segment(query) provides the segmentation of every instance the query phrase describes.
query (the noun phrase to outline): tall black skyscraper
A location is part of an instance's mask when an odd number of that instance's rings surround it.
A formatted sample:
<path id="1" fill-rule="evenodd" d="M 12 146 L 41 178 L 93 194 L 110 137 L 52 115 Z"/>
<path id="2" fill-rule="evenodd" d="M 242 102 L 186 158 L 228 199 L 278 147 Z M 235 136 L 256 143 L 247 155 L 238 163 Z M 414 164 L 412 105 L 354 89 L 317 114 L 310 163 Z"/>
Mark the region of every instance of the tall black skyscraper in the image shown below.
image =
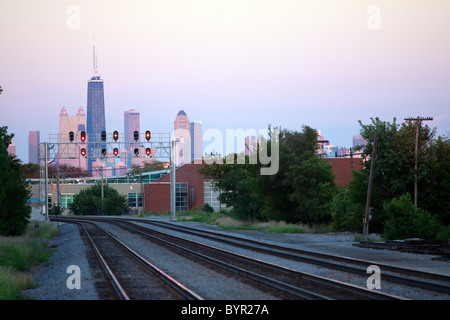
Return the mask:
<path id="1" fill-rule="evenodd" d="M 86 130 L 87 136 L 87 141 L 91 143 L 95 141 L 95 144 L 89 144 L 88 153 L 88 170 L 91 175 L 92 173 L 92 164 L 96 159 L 101 157 L 101 149 L 106 148 L 106 144 L 101 144 L 101 132 L 106 131 L 105 118 L 104 93 L 103 81 L 98 74 L 97 63 L 97 55 L 95 45 L 93 46 L 93 74 L 91 78 L 88 82 L 87 107 L 87 126 Z"/>

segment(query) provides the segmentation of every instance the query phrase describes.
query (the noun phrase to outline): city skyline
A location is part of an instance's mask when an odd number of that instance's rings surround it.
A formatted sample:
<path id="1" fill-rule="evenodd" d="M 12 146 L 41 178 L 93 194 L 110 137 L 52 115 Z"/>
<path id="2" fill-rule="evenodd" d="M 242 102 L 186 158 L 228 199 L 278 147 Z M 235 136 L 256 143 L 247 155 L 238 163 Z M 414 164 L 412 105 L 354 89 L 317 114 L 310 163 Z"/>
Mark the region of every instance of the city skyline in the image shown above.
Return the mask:
<path id="1" fill-rule="evenodd" d="M 359 119 L 366 125 L 373 116 L 392 123 L 394 116 L 400 124 L 405 117 L 430 116 L 435 120 L 426 124 L 438 128 L 438 134 L 448 135 L 450 127 L 450 60 L 450 41 L 447 35 L 450 25 L 446 12 L 450 12 L 450 3 L 436 0 L 424 1 L 355 1 L 336 2 L 330 1 L 264 1 L 172 2 L 157 3 L 152 1 L 130 5 L 112 1 L 106 6 L 98 2 L 77 1 L 74 5 L 56 1 L 45 1 L 37 3 L 11 2 L 0 5 L 0 25 L 8 32 L 3 35 L 0 56 L 0 84 L 4 92 L 0 96 L 0 125 L 8 127 L 8 132 L 13 133 L 18 157 L 26 163 L 28 156 L 28 131 L 40 131 L 41 143 L 58 131 L 58 113 L 62 106 L 73 106 L 86 108 L 86 83 L 92 73 L 92 38 L 95 33 L 98 61 L 104 83 L 107 131 L 121 130 L 123 123 L 122 112 L 133 108 L 141 111 L 141 127 L 156 132 L 171 132 L 173 117 L 182 108 L 190 115 L 190 121 L 202 120 L 204 132 L 209 129 L 265 129 L 269 125 L 300 131 L 303 124 L 318 130 L 335 146 L 352 146 L 352 137 L 360 132 Z"/>

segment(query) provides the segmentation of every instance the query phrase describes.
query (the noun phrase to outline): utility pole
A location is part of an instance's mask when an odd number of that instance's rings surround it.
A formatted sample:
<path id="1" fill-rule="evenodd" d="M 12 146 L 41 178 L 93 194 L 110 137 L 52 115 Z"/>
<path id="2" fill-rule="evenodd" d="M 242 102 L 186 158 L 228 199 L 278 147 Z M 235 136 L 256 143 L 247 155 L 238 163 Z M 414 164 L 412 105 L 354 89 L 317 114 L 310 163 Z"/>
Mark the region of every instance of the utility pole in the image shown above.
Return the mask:
<path id="1" fill-rule="evenodd" d="M 327 145 L 329 142 L 329 140 L 318 140 L 318 143 L 321 144 L 321 153 L 319 154 L 319 158 L 323 158 L 321 157 L 325 155 L 324 150 L 324 146 L 325 142 Z"/>
<path id="2" fill-rule="evenodd" d="M 48 207 L 48 144 L 46 141 L 44 144 L 44 148 L 45 156 L 44 154 L 45 168 L 45 184 L 44 188 L 45 192 L 44 201 L 44 208 L 45 220 L 49 221 L 48 212 L 49 208 Z"/>
<path id="3" fill-rule="evenodd" d="M 434 119 L 431 117 L 419 117 L 419 116 L 416 118 L 406 118 L 403 120 L 412 121 L 417 121 L 416 124 L 416 131 L 415 152 L 415 161 L 414 172 L 415 170 L 414 179 L 414 205 L 417 209 L 418 189 L 418 178 L 417 174 L 418 164 L 418 148 L 419 128 L 422 120 L 423 121 L 430 121 Z"/>
<path id="4" fill-rule="evenodd" d="M 142 197 L 142 214 L 144 214 L 145 210 L 145 189 L 144 191 L 143 187 L 142 172 L 138 173 L 140 174 L 141 193 Z"/>
<path id="5" fill-rule="evenodd" d="M 377 129 L 375 129 L 372 150 L 371 162 L 369 180 L 368 185 L 368 189 L 366 203 L 364 222 L 363 234 L 365 239 L 367 239 L 368 235 L 368 229 L 370 214 L 370 207 L 372 191 L 373 183 L 373 178 L 376 158 L 377 156 L 376 152 L 377 146 Z"/>
<path id="6" fill-rule="evenodd" d="M 176 160 L 176 154 L 175 150 L 176 146 L 176 142 L 179 142 L 180 140 L 179 138 L 175 138 L 172 142 L 171 153 L 170 157 L 171 163 L 171 177 L 170 182 L 171 202 L 172 216 L 171 221 L 177 221 L 176 214 L 176 163 L 175 158 Z"/>
<path id="7" fill-rule="evenodd" d="M 353 153 L 352 148 L 349 149 L 350 151 L 351 167 L 352 173 L 354 169 L 354 166 L 353 155 L 360 155 L 363 153 L 361 152 L 354 152 Z M 347 155 L 337 155 L 337 151 L 335 154 L 335 158 L 342 157 L 346 158 Z"/>
<path id="8" fill-rule="evenodd" d="M 101 199 L 102 209 L 103 209 L 104 195 L 104 182 L 103 178 L 104 174 L 103 172 L 104 168 L 102 163 L 101 172 Z M 103 214 L 103 210 L 102 211 L 102 216 Z"/>
<path id="9" fill-rule="evenodd" d="M 60 208 L 60 180 L 59 182 L 60 177 L 59 170 L 59 164 L 57 164 L 57 179 L 56 184 L 57 188 L 56 205 L 57 209 L 55 210 L 59 210 Z"/>

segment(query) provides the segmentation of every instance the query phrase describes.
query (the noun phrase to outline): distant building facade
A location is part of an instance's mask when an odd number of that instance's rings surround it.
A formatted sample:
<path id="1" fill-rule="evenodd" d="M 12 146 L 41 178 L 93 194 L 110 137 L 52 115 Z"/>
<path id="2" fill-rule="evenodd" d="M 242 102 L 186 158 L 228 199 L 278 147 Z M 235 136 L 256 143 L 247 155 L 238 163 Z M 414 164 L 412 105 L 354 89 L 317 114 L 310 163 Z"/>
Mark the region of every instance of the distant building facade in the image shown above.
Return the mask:
<path id="1" fill-rule="evenodd" d="M 69 116 L 66 108 L 62 106 L 59 116 L 59 130 L 58 143 L 67 143 L 58 150 L 57 157 L 57 162 L 61 165 L 66 165 L 69 167 L 77 167 L 86 170 L 86 159 L 79 157 L 79 150 L 77 145 L 70 145 L 69 132 L 74 132 L 74 141 L 80 142 L 81 131 L 86 131 L 86 116 L 84 111 L 82 107 L 79 108 L 75 116 Z M 75 159 L 64 159 L 70 156 L 75 156 Z"/>
<path id="2" fill-rule="evenodd" d="M 352 148 L 355 149 L 357 147 L 361 147 L 361 150 L 363 150 L 365 146 L 366 146 L 368 142 L 360 135 L 354 135 L 352 139 Z"/>
<path id="3" fill-rule="evenodd" d="M 248 155 L 246 156 L 253 154 L 257 152 L 257 149 L 256 149 L 259 142 L 259 137 L 257 136 L 247 136 L 245 139 L 245 155 Z"/>
<path id="4" fill-rule="evenodd" d="M 17 155 L 16 150 L 16 144 L 15 146 L 12 140 L 11 141 L 11 142 L 7 149 L 8 154 L 12 156 L 16 156 Z"/>
<path id="5" fill-rule="evenodd" d="M 191 162 L 191 149 L 190 126 L 190 122 L 188 117 L 184 110 L 180 110 L 176 117 L 174 121 L 174 138 L 179 140 L 175 146 L 174 161 L 176 166 L 184 165 Z"/>
<path id="6" fill-rule="evenodd" d="M 40 140 L 40 131 L 29 131 L 28 144 L 28 163 L 40 164 L 40 151 L 39 153 L 40 146 L 39 148 Z"/>
<path id="7" fill-rule="evenodd" d="M 132 109 L 124 112 L 124 138 L 125 146 L 127 153 L 125 164 L 129 169 L 133 162 L 133 156 L 135 148 L 140 148 L 139 143 L 134 143 L 134 131 L 140 132 L 140 113 L 136 110 Z"/>
<path id="8" fill-rule="evenodd" d="M 193 121 L 195 122 L 190 122 L 190 128 L 191 150 L 191 161 L 194 161 L 202 158 L 203 152 L 203 145 L 202 126 L 202 122 L 200 121 Z"/>

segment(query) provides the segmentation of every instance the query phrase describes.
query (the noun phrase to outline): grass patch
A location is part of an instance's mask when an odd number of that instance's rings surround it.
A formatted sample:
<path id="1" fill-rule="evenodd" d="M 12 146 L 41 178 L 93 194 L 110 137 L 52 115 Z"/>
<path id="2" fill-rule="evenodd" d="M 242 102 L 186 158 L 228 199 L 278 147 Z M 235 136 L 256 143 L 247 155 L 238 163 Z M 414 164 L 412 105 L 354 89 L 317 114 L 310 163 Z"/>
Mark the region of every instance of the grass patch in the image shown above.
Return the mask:
<path id="1" fill-rule="evenodd" d="M 0 237 L 0 300 L 11 299 L 15 299 L 21 290 L 34 287 L 35 285 L 32 279 L 26 273 L 34 265 L 47 261 L 51 253 L 41 241 L 37 240 L 37 238 L 50 240 L 59 231 L 52 223 L 40 223 L 40 228 L 34 228 L 34 224 L 30 224 L 23 236 L 9 237 Z"/>
<path id="2" fill-rule="evenodd" d="M 36 286 L 33 280 L 26 273 L 15 270 L 13 268 L 9 267 L 0 266 L 0 300 L 14 300 L 21 291 L 25 289 L 33 288 Z"/>
<path id="3" fill-rule="evenodd" d="M 325 233 L 333 231 L 329 225 L 315 225 L 311 227 L 307 225 L 299 224 L 291 224 L 284 222 L 268 221 L 270 222 L 247 222 L 236 219 L 226 214 L 215 212 L 210 213 L 201 211 L 187 211 L 181 214 L 177 213 L 177 220 L 182 221 L 193 221 L 206 223 L 216 225 L 221 228 L 226 229 L 253 230 L 258 230 L 276 233 Z"/>

